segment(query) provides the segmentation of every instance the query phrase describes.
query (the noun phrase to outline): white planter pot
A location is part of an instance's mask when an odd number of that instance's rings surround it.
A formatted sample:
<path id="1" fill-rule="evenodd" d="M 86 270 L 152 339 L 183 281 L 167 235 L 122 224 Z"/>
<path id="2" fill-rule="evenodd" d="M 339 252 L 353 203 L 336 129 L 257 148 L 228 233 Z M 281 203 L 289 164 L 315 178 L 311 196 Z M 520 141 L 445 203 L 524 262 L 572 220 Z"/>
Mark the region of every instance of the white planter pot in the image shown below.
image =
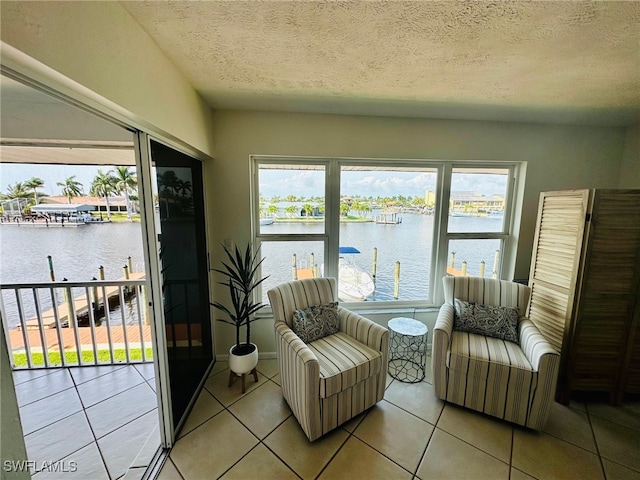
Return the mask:
<path id="1" fill-rule="evenodd" d="M 231 371 L 239 375 L 250 373 L 256 366 L 258 362 L 258 348 L 253 344 L 255 348 L 253 352 L 247 355 L 239 356 L 233 354 L 232 351 L 235 345 L 230 348 L 229 353 L 229 366 Z"/>

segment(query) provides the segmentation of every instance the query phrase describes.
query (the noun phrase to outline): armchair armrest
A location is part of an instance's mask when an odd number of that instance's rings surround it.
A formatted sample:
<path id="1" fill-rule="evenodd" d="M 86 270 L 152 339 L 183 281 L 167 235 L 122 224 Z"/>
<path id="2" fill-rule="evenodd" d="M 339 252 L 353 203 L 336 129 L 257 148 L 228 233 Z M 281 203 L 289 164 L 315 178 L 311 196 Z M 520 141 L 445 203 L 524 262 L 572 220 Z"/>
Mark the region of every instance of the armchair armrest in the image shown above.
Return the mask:
<path id="1" fill-rule="evenodd" d="M 438 315 L 434 328 L 433 342 L 436 343 L 436 338 L 447 346 L 449 345 L 454 323 L 454 307 L 450 304 L 443 304 L 440 309 Z"/>
<path id="2" fill-rule="evenodd" d="M 522 318 L 519 323 L 518 327 L 519 331 L 520 345 L 527 358 L 531 364 L 534 370 L 540 373 L 554 373 L 547 370 L 550 368 L 559 368 L 559 354 L 549 342 L 544 337 L 532 321 L 527 318 Z"/>
<path id="3" fill-rule="evenodd" d="M 316 356 L 313 352 L 293 331 L 285 322 L 279 321 L 275 321 L 276 340 L 279 348 L 281 346 L 289 352 L 289 355 L 280 358 L 284 365 L 290 366 L 293 368 L 306 368 L 306 364 L 318 363 Z M 318 373 L 317 378 L 319 378 L 319 366 Z"/>
<path id="4" fill-rule="evenodd" d="M 344 308 L 338 307 L 340 323 L 340 330 L 364 344 L 378 351 L 382 352 L 385 358 L 388 351 L 388 329 L 376 323 L 365 317 Z"/>
<path id="5" fill-rule="evenodd" d="M 522 318 L 519 323 L 520 346 L 533 368 L 537 373 L 538 379 L 536 391 L 531 397 L 526 426 L 539 430 L 543 428 L 553 401 L 553 393 L 556 389 L 556 385 L 559 371 L 560 355 L 544 337 L 532 321 L 527 318 Z"/>
<path id="6" fill-rule="evenodd" d="M 446 368 L 448 353 L 454 322 L 454 309 L 453 305 L 444 303 L 440 309 L 434 328 L 432 339 L 432 368 L 434 389 L 437 396 L 442 399 L 447 399 L 447 377 Z"/>
<path id="7" fill-rule="evenodd" d="M 320 418 L 319 391 L 320 386 L 319 377 L 319 363 L 316 356 L 312 351 L 293 331 L 284 321 L 275 321 L 276 348 L 280 370 L 280 379 L 283 395 L 291 409 L 308 438 L 316 438 L 321 435 L 322 426 Z"/>

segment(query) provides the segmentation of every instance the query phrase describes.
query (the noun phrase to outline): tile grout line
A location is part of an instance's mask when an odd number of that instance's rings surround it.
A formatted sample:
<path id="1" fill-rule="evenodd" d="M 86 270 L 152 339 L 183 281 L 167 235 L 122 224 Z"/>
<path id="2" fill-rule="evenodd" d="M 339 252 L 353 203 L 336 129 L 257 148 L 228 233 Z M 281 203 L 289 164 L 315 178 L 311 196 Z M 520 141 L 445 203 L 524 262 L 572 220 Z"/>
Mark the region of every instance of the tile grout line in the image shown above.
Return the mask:
<path id="1" fill-rule="evenodd" d="M 436 421 L 433 425 L 433 429 L 428 439 L 424 449 L 416 467 L 416 469 L 413 474 L 413 478 L 419 478 L 417 474 L 423 461 L 430 444 L 431 440 L 432 440 L 437 428 L 437 425 L 444 412 L 445 404 L 440 412 Z M 427 423 L 431 425 L 428 421 Z"/>
<path id="2" fill-rule="evenodd" d="M 509 466 L 508 479 L 511 480 L 512 471 L 514 467 L 513 466 L 513 458 L 515 439 L 515 429 L 512 425 L 511 430 L 511 448 L 509 462 Z"/>
<path id="3" fill-rule="evenodd" d="M 74 388 L 75 388 L 75 384 L 59 391 L 49 394 L 43 397 L 33 401 L 23 404 L 19 404 L 18 407 L 19 409 L 31 405 L 40 401 L 42 401 L 54 395 L 56 395 L 65 392 Z"/>
<path id="4" fill-rule="evenodd" d="M 166 461 L 172 462 L 171 463 L 182 480 L 186 480 L 185 478 L 180 471 L 177 465 L 173 461 L 170 456 L 170 454 L 167 454 L 165 463 L 166 465 Z M 164 464 L 160 470 L 159 469 L 158 475 L 161 473 L 164 468 Z"/>
<path id="5" fill-rule="evenodd" d="M 354 432 L 349 432 L 345 430 L 348 434 L 344 441 L 340 445 L 334 453 L 320 471 L 313 479 L 317 480 L 328 467 L 349 440 L 351 438 L 354 436 Z M 365 419 L 369 412 L 365 416 L 358 425 Z M 357 425 L 354 430 L 357 428 Z"/>
<path id="6" fill-rule="evenodd" d="M 303 480 L 304 480 L 291 466 L 267 445 L 263 442 L 262 441 L 258 444 L 261 444 L 272 454 L 277 458 L 295 475 L 299 478 Z M 270 434 L 273 433 L 272 431 Z"/>
<path id="7" fill-rule="evenodd" d="M 92 425 L 86 411 L 88 407 L 85 407 L 84 402 L 80 394 L 78 389 L 78 385 L 76 385 L 75 380 L 71 374 L 71 372 L 68 372 L 71 376 L 75 386 L 76 392 L 83 408 L 82 411 L 84 415 L 94 440 L 94 441 L 90 443 L 94 443 L 99 454 L 104 468 L 110 480 L 112 478 L 109 470 L 107 466 L 105 458 L 99 445 Z M 87 383 L 86 381 L 82 383 Z"/>
<path id="8" fill-rule="evenodd" d="M 31 369 L 25 368 L 12 370 L 12 374 L 14 379 L 14 387 L 18 385 L 42 378 L 49 375 L 53 373 L 57 370 L 59 370 L 59 367 L 48 367 L 50 368 L 35 369 Z M 16 373 L 20 374 L 20 372 L 34 371 L 35 370 L 48 371 L 48 373 L 45 373 L 36 377 L 25 380 L 18 383 L 15 382 L 15 375 Z"/>
<path id="9" fill-rule="evenodd" d="M 80 402 L 81 408 L 80 410 L 71 413 L 51 423 L 41 426 L 35 430 L 27 434 L 22 433 L 25 440 L 27 436 L 32 435 L 61 421 L 69 418 L 85 410 L 78 393 L 76 389 L 76 394 Z M 73 385 L 68 388 L 44 397 L 38 400 L 18 407 L 19 415 L 21 415 L 20 411 L 22 408 L 35 403 L 42 400 L 45 400 L 51 397 L 59 394 L 68 390 L 75 389 L 75 383 L 69 371 L 68 373 L 71 379 Z M 47 375 L 42 376 L 37 378 L 42 378 Z M 88 444 L 81 447 L 82 448 L 86 447 Z M 75 453 L 75 451 L 68 454 Z M 69 455 L 65 455 L 63 458 Z"/>
<path id="10" fill-rule="evenodd" d="M 206 390 L 206 391 L 217 403 L 221 405 L 222 409 L 221 410 L 194 427 L 186 433 L 180 432 L 181 435 L 177 438 L 176 438 L 175 442 L 179 441 L 192 433 L 226 410 L 248 430 L 249 430 L 251 434 L 255 436 L 256 435 L 230 411 L 229 407 L 233 405 L 239 401 L 265 384 L 266 382 L 272 380 L 264 376 L 268 379 L 265 382 L 249 392 L 247 392 L 241 397 L 235 401 L 226 406 L 204 385 L 198 397 L 202 394 L 202 390 Z"/>
<path id="11" fill-rule="evenodd" d="M 246 425 L 232 412 L 229 408 L 247 396 L 255 392 L 268 382 L 271 382 L 279 387 L 281 386 L 271 379 L 277 375 L 277 373 L 269 377 L 261 372 L 257 372 L 266 378 L 266 381 L 256 387 L 249 392 L 245 392 L 240 398 L 226 406 L 208 389 L 203 384 L 203 389 L 217 402 L 223 407 L 221 411 L 215 414 L 201 423 L 185 434 L 177 439 L 176 442 L 190 434 L 226 410 L 229 414 L 253 435 L 259 441 L 250 450 L 243 455 L 233 464 L 222 473 L 218 478 L 222 477 L 260 445 L 262 445 L 266 448 L 273 454 L 288 468 L 297 476 L 301 478 L 289 465 L 274 452 Z M 270 431 L 264 438 L 266 438 L 291 417 L 294 413 L 291 413 Z M 210 375 L 209 378 L 222 373 L 227 369 L 224 369 L 214 375 Z M 183 479 L 182 474 L 179 472 Z"/>
<path id="12" fill-rule="evenodd" d="M 76 384 L 76 387 L 97 379 L 115 372 L 122 369 L 128 365 L 119 365 L 115 368 L 109 371 L 110 372 L 103 373 L 87 380 L 77 383 L 75 378 L 71 372 L 72 368 L 82 369 L 95 368 L 100 368 L 112 365 L 91 365 L 93 366 L 75 367 L 64 367 L 70 370 L 70 374 L 72 378 Z"/>
<path id="13" fill-rule="evenodd" d="M 598 443 L 592 421 L 590 412 L 589 411 L 588 405 L 585 401 L 585 409 L 589 423 L 596 450 L 602 471 L 603 477 L 606 480 L 607 480 L 607 476 L 603 460 Z"/>
<path id="14" fill-rule="evenodd" d="M 98 442 L 99 439 L 103 439 L 107 436 L 128 425 L 128 424 L 137 420 L 148 414 L 157 408 L 157 404 L 154 408 L 130 420 L 126 423 L 98 438 L 95 435 L 93 428 L 88 418 L 93 434 L 96 439 L 96 445 L 104 462 L 107 473 L 112 480 L 120 480 L 126 475 L 130 468 L 128 466 L 123 475 L 114 479 L 113 478 L 106 464 L 106 461 L 103 455 Z M 92 407 L 117 396 L 146 383 L 146 380 L 142 374 L 137 370 L 133 364 L 127 364 L 126 367 L 132 369 L 143 378 L 143 382 L 133 385 L 111 397 L 103 400 L 91 406 Z M 144 446 L 144 443 L 138 451 L 134 460 Z M 155 391 L 153 395 L 156 395 Z"/>
<path id="15" fill-rule="evenodd" d="M 92 434 L 94 438 L 94 442 L 99 453 L 108 476 L 111 480 L 115 480 L 112 475 L 107 465 L 106 460 L 98 442 L 98 440 L 103 438 L 123 427 L 127 425 L 121 425 L 117 428 L 105 434 L 98 438 L 96 435 L 94 428 L 87 413 L 87 409 L 95 406 L 116 396 L 140 385 L 145 382 L 141 382 L 130 387 L 114 395 L 94 404 L 89 407 L 84 407 L 84 402 L 78 390 L 77 393 L 83 407 L 83 411 Z M 134 369 L 139 374 L 133 365 L 126 365 L 122 368 L 120 368 L 106 374 L 96 377 L 96 379 L 114 373 L 119 370 L 123 370 L 129 367 Z M 138 419 L 152 411 L 153 409 L 137 417 L 130 421 L 134 421 Z M 85 385 L 88 381 L 80 383 Z M 72 378 L 75 385 L 75 379 Z M 77 384 L 75 388 L 77 389 Z"/>
<path id="16" fill-rule="evenodd" d="M 349 433 L 345 440 L 331 457 L 315 478 L 317 480 L 331 463 L 338 454 L 344 447 L 349 440 L 354 437 L 368 447 L 411 475 L 411 472 L 396 462 L 356 435 L 355 433 L 358 427 L 365 421 L 371 410 L 378 402 L 376 402 L 373 406 L 366 410 L 363 418 L 358 423 L 351 432 L 343 428 L 341 428 Z M 395 378 L 386 386 L 386 375 L 385 377 L 385 393 L 394 382 Z M 383 394 L 383 398 L 379 401 L 385 401 Z"/>

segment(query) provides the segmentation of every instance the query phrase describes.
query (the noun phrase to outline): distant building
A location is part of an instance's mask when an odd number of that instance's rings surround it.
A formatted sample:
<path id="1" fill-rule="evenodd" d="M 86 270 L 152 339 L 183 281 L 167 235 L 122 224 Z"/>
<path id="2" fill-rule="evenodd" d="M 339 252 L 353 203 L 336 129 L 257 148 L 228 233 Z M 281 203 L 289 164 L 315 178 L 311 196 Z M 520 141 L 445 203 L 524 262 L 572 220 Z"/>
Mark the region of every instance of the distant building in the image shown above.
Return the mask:
<path id="1" fill-rule="evenodd" d="M 106 212 L 107 209 L 104 197 L 81 196 L 71 198 L 71 204 L 81 204 L 94 206 L 98 212 Z M 113 197 L 109 197 L 109 210 L 112 212 L 122 212 L 126 213 L 127 209 L 126 204 L 126 197 Z M 50 196 L 41 200 L 41 203 L 47 203 L 68 204 L 68 200 L 67 197 L 61 196 Z M 131 207 L 133 212 L 139 212 L 138 202 L 130 200 Z"/>
<path id="2" fill-rule="evenodd" d="M 430 190 L 425 191 L 425 198 L 424 196 L 425 201 L 425 205 L 429 207 L 435 206 L 435 201 L 436 197 L 435 196 L 435 192 Z"/>
<path id="3" fill-rule="evenodd" d="M 505 201 L 503 196 L 497 195 L 488 196 L 472 191 L 461 191 L 457 192 L 451 192 L 450 199 L 450 211 L 457 213 L 490 213 L 503 212 Z M 434 191 L 426 190 L 424 198 L 426 206 L 434 206 L 436 201 L 436 196 Z"/>
<path id="4" fill-rule="evenodd" d="M 494 195 L 488 196 L 471 191 L 464 192 L 452 192 L 450 198 L 450 211 L 464 213 L 479 213 L 504 212 L 505 201 L 504 197 L 499 195 Z"/>
<path id="5" fill-rule="evenodd" d="M 15 199 L 10 199 L 0 202 L 1 208 L 2 206 L 3 216 L 9 218 L 17 217 L 21 217 L 25 208 L 26 208 L 28 204 L 30 199 L 22 198 L 13 198 Z"/>

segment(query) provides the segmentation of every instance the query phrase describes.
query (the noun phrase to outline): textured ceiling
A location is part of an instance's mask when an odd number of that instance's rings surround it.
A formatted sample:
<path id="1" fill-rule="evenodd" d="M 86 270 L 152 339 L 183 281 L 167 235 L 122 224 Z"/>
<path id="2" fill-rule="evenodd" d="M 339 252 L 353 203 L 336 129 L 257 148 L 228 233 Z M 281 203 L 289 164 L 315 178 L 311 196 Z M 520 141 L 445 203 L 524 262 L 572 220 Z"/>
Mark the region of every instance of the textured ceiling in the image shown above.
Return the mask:
<path id="1" fill-rule="evenodd" d="M 640 110 L 640 2 L 527 2 L 387 1 L 381 2 L 255 1 L 184 1 L 120 2 L 214 108 L 234 108 L 470 118 L 495 118 L 533 120 L 539 117 L 584 120 L 596 117 L 628 120 Z"/>

